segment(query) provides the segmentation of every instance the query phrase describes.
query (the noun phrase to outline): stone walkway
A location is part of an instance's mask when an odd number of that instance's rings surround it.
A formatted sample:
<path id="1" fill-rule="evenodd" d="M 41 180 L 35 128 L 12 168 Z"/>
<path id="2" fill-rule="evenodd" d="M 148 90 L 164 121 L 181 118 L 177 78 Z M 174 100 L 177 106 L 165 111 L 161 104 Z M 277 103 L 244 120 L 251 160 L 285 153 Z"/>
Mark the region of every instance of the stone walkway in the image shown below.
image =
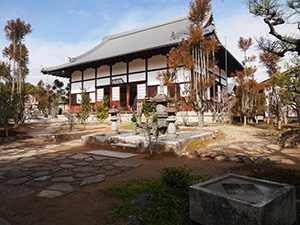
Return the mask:
<path id="1" fill-rule="evenodd" d="M 56 144 L 45 145 L 42 147 L 26 147 L 26 143 L 35 139 L 28 139 L 19 142 L 7 143 L 0 147 L 0 185 L 10 185 L 11 187 L 0 193 L 0 198 L 5 197 L 16 197 L 21 195 L 34 194 L 39 197 L 52 198 L 56 198 L 79 190 L 81 186 L 105 181 L 107 176 L 112 176 L 137 167 L 142 165 L 133 162 L 105 157 L 93 156 L 86 154 L 81 154 L 64 151 L 58 151 L 54 148 L 61 146 Z M 76 145 L 78 141 L 67 143 L 62 143 L 62 145 Z"/>

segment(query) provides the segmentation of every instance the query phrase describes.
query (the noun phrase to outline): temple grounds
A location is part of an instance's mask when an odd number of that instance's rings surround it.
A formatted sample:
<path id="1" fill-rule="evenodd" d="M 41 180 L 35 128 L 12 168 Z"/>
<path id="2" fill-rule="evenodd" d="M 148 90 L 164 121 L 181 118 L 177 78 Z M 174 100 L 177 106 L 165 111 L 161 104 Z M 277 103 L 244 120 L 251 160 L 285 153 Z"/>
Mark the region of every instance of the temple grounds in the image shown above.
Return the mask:
<path id="1" fill-rule="evenodd" d="M 107 213 L 113 209 L 114 205 L 119 199 L 101 194 L 101 188 L 108 187 L 115 184 L 141 178 L 152 178 L 160 176 L 159 170 L 164 167 L 177 166 L 177 167 L 185 165 L 195 173 L 209 177 L 230 172 L 255 177 L 260 175 L 276 173 L 278 167 L 298 169 L 300 157 L 299 148 L 285 148 L 275 145 L 280 133 L 276 130 L 262 125 L 258 127 L 225 125 L 226 126 L 210 125 L 200 129 L 194 127 L 181 127 L 180 131 L 201 132 L 218 132 L 218 138 L 206 141 L 206 145 L 198 149 L 198 153 L 221 154 L 229 156 L 246 156 L 252 158 L 261 157 L 271 159 L 262 164 L 240 163 L 214 160 L 209 157 L 201 158 L 191 154 L 183 156 L 176 156 L 168 154 L 156 155 L 150 158 L 147 153 L 140 153 L 135 157 L 124 159 L 86 154 L 85 151 L 102 150 L 94 147 L 82 147 L 80 138 L 62 142 L 54 142 L 46 136 L 67 132 L 67 127 L 62 124 L 35 125 L 31 124 L 21 128 L 18 132 L 31 133 L 31 137 L 23 138 L 1 144 L 0 149 L 0 217 L 12 224 L 104 224 Z M 109 133 L 109 126 L 103 125 L 89 124 L 85 130 L 89 130 L 95 134 Z M 79 124 L 74 132 L 83 132 Z"/>

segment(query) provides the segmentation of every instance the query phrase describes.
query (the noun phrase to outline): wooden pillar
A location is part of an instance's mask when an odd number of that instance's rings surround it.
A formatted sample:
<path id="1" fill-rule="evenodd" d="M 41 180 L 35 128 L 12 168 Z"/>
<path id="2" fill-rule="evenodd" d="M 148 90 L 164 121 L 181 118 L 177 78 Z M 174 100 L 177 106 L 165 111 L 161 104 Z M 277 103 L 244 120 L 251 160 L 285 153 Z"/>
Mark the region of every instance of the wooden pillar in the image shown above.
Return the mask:
<path id="1" fill-rule="evenodd" d="M 148 58 L 146 58 L 145 61 L 145 74 L 146 78 L 145 76 L 146 80 L 146 96 L 144 97 L 148 97 L 149 96 L 148 93 Z"/>
<path id="2" fill-rule="evenodd" d="M 72 102 L 72 96 L 71 98 L 72 87 L 72 73 L 70 73 L 70 77 L 69 80 L 70 84 L 69 95 L 69 111 L 71 110 L 72 104 L 71 106 Z"/>
<path id="3" fill-rule="evenodd" d="M 97 104 L 98 106 L 97 97 L 97 68 L 95 68 L 95 80 L 94 84 L 95 88 L 95 109 L 97 113 Z"/>
<path id="4" fill-rule="evenodd" d="M 127 80 L 126 84 L 127 88 L 126 101 L 126 106 L 129 107 L 130 107 L 130 93 L 129 78 L 129 62 L 126 62 L 126 80 Z"/>
<path id="5" fill-rule="evenodd" d="M 113 105 L 112 100 L 112 65 L 110 65 L 110 106 L 112 109 L 112 103 Z"/>

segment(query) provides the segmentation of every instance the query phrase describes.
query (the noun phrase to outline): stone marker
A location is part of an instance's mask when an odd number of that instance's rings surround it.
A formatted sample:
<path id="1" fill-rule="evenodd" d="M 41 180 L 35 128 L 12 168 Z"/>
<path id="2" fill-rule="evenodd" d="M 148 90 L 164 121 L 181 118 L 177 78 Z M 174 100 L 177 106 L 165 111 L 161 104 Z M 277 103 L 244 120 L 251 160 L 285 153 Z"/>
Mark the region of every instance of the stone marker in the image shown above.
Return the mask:
<path id="1" fill-rule="evenodd" d="M 209 180 L 205 182 L 190 186 L 189 190 L 190 212 L 190 218 L 195 221 L 203 225 L 218 225 L 222 224 L 231 225 L 241 224 L 254 225 L 292 225 L 296 220 L 296 200 L 295 187 L 288 185 L 231 174 Z"/>

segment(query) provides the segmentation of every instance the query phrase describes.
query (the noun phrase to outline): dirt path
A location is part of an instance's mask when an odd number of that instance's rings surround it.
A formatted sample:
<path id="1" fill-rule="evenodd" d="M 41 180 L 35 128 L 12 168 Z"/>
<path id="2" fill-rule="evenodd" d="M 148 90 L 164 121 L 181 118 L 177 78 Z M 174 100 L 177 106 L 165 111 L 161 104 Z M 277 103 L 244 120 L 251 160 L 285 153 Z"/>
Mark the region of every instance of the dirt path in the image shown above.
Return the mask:
<path id="1" fill-rule="evenodd" d="M 256 165 L 230 162 L 219 162 L 209 159 L 166 156 L 157 156 L 153 158 L 149 158 L 147 154 L 139 154 L 138 157 L 125 160 L 143 165 L 129 170 L 124 170 L 122 173 L 111 176 L 107 176 L 106 181 L 82 186 L 79 190 L 55 199 L 43 198 L 37 197 L 37 193 L 31 193 L 25 195 L 21 193 L 13 195 L 8 194 L 0 199 L 0 217 L 6 220 L 13 225 L 30 224 L 49 225 L 64 224 L 62 225 L 85 224 L 91 225 L 96 224 L 104 224 L 107 213 L 113 209 L 115 203 L 120 200 L 113 197 L 104 196 L 101 192 L 101 188 L 108 187 L 114 184 L 140 178 L 151 178 L 160 176 L 159 170 L 164 167 L 177 166 L 177 167 L 186 165 L 188 168 L 192 169 L 193 173 L 209 176 L 219 174 L 224 174 L 230 172 L 246 174 L 251 176 L 257 172 Z M 284 162 L 294 166 L 299 167 L 299 149 L 286 149 L 276 146 L 276 141 L 278 137 L 272 135 L 278 131 L 267 130 L 250 127 L 229 126 L 207 126 L 200 131 L 213 131 L 217 130 L 221 133 L 223 137 L 209 143 L 206 148 L 200 150 L 204 152 L 208 152 L 225 153 L 229 155 L 234 155 L 265 156 L 274 159 L 280 159 Z M 15 149 L 24 153 L 28 149 L 32 152 L 32 148 L 53 150 L 48 154 L 53 154 L 54 152 L 84 154 L 84 152 L 92 149 L 79 146 L 79 140 L 61 144 L 52 148 L 46 148 L 51 144 L 41 140 L 33 142 L 33 139 L 28 139 L 23 142 L 16 142 L 12 143 Z M 17 186 L 6 184 L 0 181 L 0 193 L 2 193 Z M 4 152 L 7 150 L 1 149 L 0 154 Z M 0 168 L 4 166 L 0 164 Z"/>
<path id="2" fill-rule="evenodd" d="M 276 162 L 290 165 L 299 168 L 300 164 L 300 148 L 283 148 L 276 144 L 280 134 L 280 132 L 274 129 L 266 129 L 256 128 L 249 126 L 242 126 L 226 125 L 224 126 L 211 126 L 204 129 L 210 131 L 218 131 L 223 137 L 218 141 L 208 143 L 207 147 L 200 150 L 202 152 L 224 154 L 228 156 L 248 156 L 253 158 L 260 157 L 264 157 Z"/>

